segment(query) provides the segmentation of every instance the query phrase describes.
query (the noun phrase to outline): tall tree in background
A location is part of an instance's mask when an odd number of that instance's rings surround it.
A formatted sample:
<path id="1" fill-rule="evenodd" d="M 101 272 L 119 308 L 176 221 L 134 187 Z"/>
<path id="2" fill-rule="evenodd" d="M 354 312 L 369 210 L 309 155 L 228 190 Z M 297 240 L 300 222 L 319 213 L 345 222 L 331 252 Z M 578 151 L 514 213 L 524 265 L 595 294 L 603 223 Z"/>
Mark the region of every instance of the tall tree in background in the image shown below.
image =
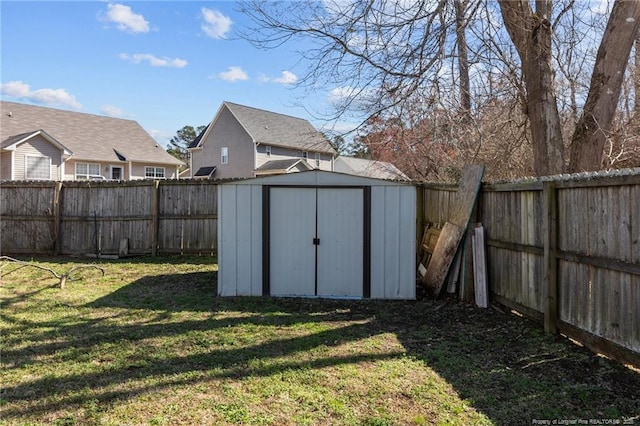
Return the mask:
<path id="1" fill-rule="evenodd" d="M 182 161 L 187 165 L 189 164 L 189 154 L 187 148 L 205 128 L 206 126 L 202 125 L 195 128 L 193 126 L 187 125 L 176 132 L 176 135 L 171 138 L 167 152 Z"/>
<path id="2" fill-rule="evenodd" d="M 328 0 L 321 2 L 275 2 L 247 0 L 242 8 L 255 24 L 244 36 L 259 46 L 269 48 L 298 37 L 303 43 L 299 53 L 308 70 L 299 83 L 314 92 L 320 85 L 331 89 L 336 98 L 334 119 L 356 112 L 362 117 L 362 130 L 385 137 L 359 137 L 368 143 L 390 143 L 393 133 L 393 152 L 405 151 L 405 155 L 424 155 L 426 147 L 445 147 L 438 150 L 459 167 L 467 161 L 484 161 L 497 177 L 511 176 L 518 171 L 503 167 L 503 163 L 522 161 L 517 156 L 526 156 L 520 172 L 540 175 L 600 169 L 606 143 L 615 135 L 616 113 L 627 64 L 640 20 L 640 1 L 613 1 L 610 15 L 589 9 L 591 3 L 572 0 L 500 0 L 496 3 L 486 0 L 424 0 L 416 2 L 372 0 L 350 3 Z M 451 122 L 445 126 L 424 120 L 448 118 Z M 586 36 L 576 37 L 572 27 L 580 29 Z M 381 123 L 393 123 L 389 129 L 380 130 Z M 581 74 L 591 68 L 590 77 Z M 569 68 L 581 70 L 578 76 Z M 402 120 L 401 127 L 393 119 Z"/>

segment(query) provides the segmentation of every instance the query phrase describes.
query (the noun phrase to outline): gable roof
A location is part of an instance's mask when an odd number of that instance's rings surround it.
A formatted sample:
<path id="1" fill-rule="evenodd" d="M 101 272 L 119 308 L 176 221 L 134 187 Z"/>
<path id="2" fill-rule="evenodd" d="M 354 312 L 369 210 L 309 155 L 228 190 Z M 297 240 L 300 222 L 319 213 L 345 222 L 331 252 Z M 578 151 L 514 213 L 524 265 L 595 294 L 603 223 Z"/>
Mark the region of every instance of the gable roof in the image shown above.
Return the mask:
<path id="1" fill-rule="evenodd" d="M 326 138 L 312 126 L 308 120 L 233 103 L 224 101 L 212 122 L 214 123 L 224 108 L 228 109 L 231 113 L 252 138 L 254 143 L 298 149 L 302 151 L 309 151 L 326 153 L 335 155 L 337 153 Z M 208 126 L 188 148 L 197 148 L 210 126 Z"/>
<path id="2" fill-rule="evenodd" d="M 395 180 L 411 180 L 410 178 L 391 163 L 374 160 L 340 156 L 334 161 L 334 167 L 337 172 L 341 172 L 356 175 L 380 179 Z"/>
<path id="3" fill-rule="evenodd" d="M 54 138 L 46 132 L 43 129 L 33 131 L 22 133 L 8 138 L 5 140 L 0 141 L 0 149 L 10 150 L 14 150 L 17 146 L 26 141 L 38 135 L 40 135 L 62 151 L 64 155 L 69 156 L 73 154 L 69 149 Z"/>
<path id="4" fill-rule="evenodd" d="M 107 161 L 121 162 L 126 161 L 180 165 L 181 161 L 167 153 L 136 121 L 76 112 L 11 102 L 0 101 L 0 140 L 3 145 L 18 135 L 34 132 L 34 129 L 41 129 L 73 153 L 73 157 L 80 160 Z"/>
<path id="5" fill-rule="evenodd" d="M 191 148 L 196 148 L 199 146 L 202 139 L 209 128 L 211 123 L 210 123 L 205 126 L 205 127 L 187 147 L 188 149 Z"/>
<path id="6" fill-rule="evenodd" d="M 309 170 L 314 170 L 304 159 L 297 159 L 293 159 L 273 160 L 265 163 L 256 169 L 256 173 L 260 174 L 263 173 L 288 173 L 294 168 L 299 166 L 304 169 Z"/>

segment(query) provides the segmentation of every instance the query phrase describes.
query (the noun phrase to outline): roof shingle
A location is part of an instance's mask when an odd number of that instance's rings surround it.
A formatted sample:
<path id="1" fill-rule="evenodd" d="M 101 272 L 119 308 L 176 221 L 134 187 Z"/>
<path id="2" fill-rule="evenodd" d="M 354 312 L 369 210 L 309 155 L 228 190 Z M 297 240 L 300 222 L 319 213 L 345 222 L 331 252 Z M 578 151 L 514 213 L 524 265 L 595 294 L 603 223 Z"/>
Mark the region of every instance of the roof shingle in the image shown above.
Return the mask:
<path id="1" fill-rule="evenodd" d="M 42 129 L 73 152 L 75 159 L 101 161 L 130 161 L 178 165 L 183 163 L 166 152 L 136 121 L 63 110 L 4 101 L 0 101 L 0 141 L 4 142 L 17 135 L 34 131 L 34 129 Z"/>
<path id="2" fill-rule="evenodd" d="M 299 149 L 305 151 L 321 152 L 335 155 L 336 152 L 327 139 L 311 125 L 308 120 L 237 104 L 225 101 L 221 107 L 229 110 L 252 138 L 255 143 Z M 207 129 L 205 129 L 189 147 L 193 148 L 197 147 Z"/>

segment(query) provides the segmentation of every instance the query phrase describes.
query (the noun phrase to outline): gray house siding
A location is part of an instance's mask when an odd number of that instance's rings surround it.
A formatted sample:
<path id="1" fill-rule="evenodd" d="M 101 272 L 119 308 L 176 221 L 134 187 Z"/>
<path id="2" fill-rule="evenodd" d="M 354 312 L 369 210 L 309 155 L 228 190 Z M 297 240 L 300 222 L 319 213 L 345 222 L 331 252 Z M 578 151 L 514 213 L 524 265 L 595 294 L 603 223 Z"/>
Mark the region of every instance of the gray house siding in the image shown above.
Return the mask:
<path id="1" fill-rule="evenodd" d="M 38 135 L 17 146 L 14 163 L 15 170 L 14 174 L 16 180 L 23 180 L 27 179 L 26 170 L 26 159 L 28 156 L 43 157 L 49 157 L 51 162 L 49 179 L 59 179 L 59 169 L 62 162 L 62 158 L 61 150 L 39 135 Z"/>
<path id="2" fill-rule="evenodd" d="M 202 144 L 202 148 L 194 151 L 192 160 L 193 170 L 197 170 L 201 167 L 213 166 L 217 167 L 214 178 L 223 178 L 254 177 L 254 145 L 250 137 L 228 109 L 223 108 Z M 228 147 L 228 164 L 221 164 L 221 147 Z"/>
<path id="3" fill-rule="evenodd" d="M 11 160 L 12 156 L 11 152 L 2 152 L 0 155 L 0 180 L 11 180 Z"/>

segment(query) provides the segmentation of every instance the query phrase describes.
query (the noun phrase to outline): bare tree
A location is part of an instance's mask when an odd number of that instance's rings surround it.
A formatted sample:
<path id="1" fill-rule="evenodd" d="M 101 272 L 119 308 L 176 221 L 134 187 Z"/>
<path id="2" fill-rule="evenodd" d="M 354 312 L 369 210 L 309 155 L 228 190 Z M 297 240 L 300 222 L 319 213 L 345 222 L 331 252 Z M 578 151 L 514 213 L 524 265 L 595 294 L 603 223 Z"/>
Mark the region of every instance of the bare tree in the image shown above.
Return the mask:
<path id="1" fill-rule="evenodd" d="M 452 140 L 445 140 L 438 125 L 427 126 L 430 139 L 422 144 L 454 144 L 457 158 L 468 160 L 488 158 L 508 146 L 512 154 L 531 155 L 530 165 L 522 168 L 541 175 L 598 168 L 602 158 L 606 133 L 611 131 L 625 68 L 640 19 L 640 2 L 615 0 L 596 57 L 592 60 L 579 35 L 564 20 L 567 15 L 582 28 L 597 31 L 587 20 L 580 20 L 592 12 L 580 2 L 573 0 L 499 0 L 497 4 L 483 0 L 447 0 L 408 2 L 386 0 L 346 3 L 337 1 L 276 3 L 258 0 L 246 0 L 241 8 L 256 24 L 243 35 L 260 47 L 272 47 L 296 38 L 302 39 L 301 59 L 309 67 L 300 84 L 315 92 L 319 86 L 332 87 L 336 96 L 334 120 L 348 113 L 359 114 L 366 129 L 375 118 L 376 127 L 396 117 L 403 122 L 403 135 L 413 126 L 424 128 L 424 123 L 415 119 L 417 108 L 427 117 L 451 117 Z M 509 116 L 507 131 L 501 131 L 488 120 Z M 593 71 L 589 84 L 573 74 L 576 69 L 583 71 L 591 67 Z M 556 87 L 560 77 L 568 89 L 558 99 Z M 495 135 L 518 136 L 517 144 L 508 139 L 488 141 Z M 521 104 L 520 115 L 508 109 L 513 107 L 515 100 Z M 414 150 L 418 127 L 411 136 Z M 563 51 L 571 55 L 565 67 Z M 587 99 L 583 107 L 579 105 L 581 99 Z M 569 155 L 565 155 L 565 147 L 570 147 Z M 515 171 L 504 169 L 508 176 Z"/>
<path id="2" fill-rule="evenodd" d="M 640 2 L 617 0 L 614 4 L 597 54 L 588 95 L 585 104 L 582 115 L 576 127 L 571 143 L 571 155 L 569 165 L 569 171 L 573 172 L 599 170 L 601 166 L 603 149 L 615 115 L 627 64 L 640 22 Z"/>

